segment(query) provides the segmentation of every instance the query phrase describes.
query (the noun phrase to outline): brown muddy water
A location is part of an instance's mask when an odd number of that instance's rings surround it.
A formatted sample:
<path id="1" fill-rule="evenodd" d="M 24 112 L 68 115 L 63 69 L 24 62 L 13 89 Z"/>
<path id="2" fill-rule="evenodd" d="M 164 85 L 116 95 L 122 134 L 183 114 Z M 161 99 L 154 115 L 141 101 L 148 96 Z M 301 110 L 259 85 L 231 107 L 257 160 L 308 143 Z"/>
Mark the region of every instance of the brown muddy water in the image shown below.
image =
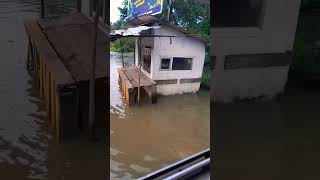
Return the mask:
<path id="1" fill-rule="evenodd" d="M 27 72 L 25 64 L 27 44 L 23 25 L 23 21 L 38 17 L 39 16 L 40 0 L 0 0 L 0 89 L 0 179 L 5 180 L 44 179 L 56 180 L 65 179 L 107 179 L 106 172 L 106 160 L 104 155 L 106 151 L 105 145 L 87 140 L 86 138 L 75 138 L 58 144 L 54 138 L 49 126 L 44 104 L 39 97 L 39 93 L 33 87 L 33 81 L 31 77 Z M 71 12 L 75 4 L 72 0 L 52 0 L 46 1 L 46 17 L 53 17 Z"/>
<path id="2" fill-rule="evenodd" d="M 110 128 L 111 126 L 110 135 L 111 142 L 110 153 L 110 179 L 134 179 L 161 168 L 167 165 L 208 148 L 210 145 L 210 95 L 208 90 L 201 90 L 198 94 L 194 94 L 160 97 L 157 104 L 153 104 L 146 102 L 139 106 L 126 106 L 118 83 L 118 74 L 116 69 L 122 66 L 121 55 L 116 53 L 111 53 L 110 58 L 111 87 L 110 92 L 110 96 L 111 100 L 110 105 Z M 133 63 L 133 54 L 125 54 L 125 64 L 129 65 Z"/>

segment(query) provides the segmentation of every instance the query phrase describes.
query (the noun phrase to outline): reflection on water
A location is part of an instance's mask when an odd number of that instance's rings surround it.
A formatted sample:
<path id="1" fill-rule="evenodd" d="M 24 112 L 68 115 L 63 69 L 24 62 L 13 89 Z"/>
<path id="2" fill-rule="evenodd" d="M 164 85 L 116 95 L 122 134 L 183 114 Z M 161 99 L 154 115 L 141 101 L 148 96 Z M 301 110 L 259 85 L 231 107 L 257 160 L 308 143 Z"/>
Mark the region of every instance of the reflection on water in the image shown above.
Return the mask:
<path id="1" fill-rule="evenodd" d="M 245 102 L 237 104 L 230 104 L 224 105 L 218 104 L 212 105 L 214 124 L 214 129 L 215 163 L 215 179 L 230 180 L 239 179 L 254 180 L 258 179 L 262 180 L 273 179 L 279 180 L 290 179 L 319 179 L 320 161 L 320 115 L 319 111 L 320 103 L 320 88 L 293 87 L 291 86 L 286 89 L 283 97 L 277 100 L 269 102 Z"/>
<path id="2" fill-rule="evenodd" d="M 46 112 L 43 103 L 39 97 L 39 92 L 33 88 L 33 80 L 26 70 L 25 62 L 27 46 L 25 31 L 24 33 L 23 21 L 35 18 L 39 16 L 40 4 L 40 0 L 0 0 L 0 52 L 1 56 L 0 67 L 0 179 L 11 180 L 34 179 L 103 179 L 105 175 L 106 160 L 104 158 L 105 149 L 102 144 L 91 142 L 84 138 L 75 139 L 58 144 L 52 136 L 50 130 Z M 51 17 L 70 12 L 73 10 L 75 0 L 52 0 L 46 1 L 46 17 Z"/>
<path id="3" fill-rule="evenodd" d="M 111 53 L 110 69 L 111 77 L 111 91 L 110 113 L 111 119 L 110 124 L 111 128 L 110 167 L 111 172 L 110 176 L 112 179 L 131 178 L 137 178 L 188 156 L 203 150 L 209 147 L 210 139 L 210 112 L 210 96 L 208 91 L 201 90 L 198 94 L 188 95 L 166 96 L 159 97 L 157 104 L 145 103 L 140 107 L 134 106 L 125 106 L 118 82 L 118 77 L 117 68 L 122 66 L 121 56 L 116 53 Z M 133 54 L 125 54 L 125 61 L 128 66 L 132 62 Z"/>

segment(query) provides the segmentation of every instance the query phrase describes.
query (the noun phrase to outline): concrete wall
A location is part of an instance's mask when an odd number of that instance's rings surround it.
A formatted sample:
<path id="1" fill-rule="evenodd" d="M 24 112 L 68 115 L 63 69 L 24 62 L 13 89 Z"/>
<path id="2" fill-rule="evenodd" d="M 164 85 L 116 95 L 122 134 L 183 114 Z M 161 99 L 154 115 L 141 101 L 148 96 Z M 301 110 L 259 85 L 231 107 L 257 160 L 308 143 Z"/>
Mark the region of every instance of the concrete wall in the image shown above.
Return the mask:
<path id="1" fill-rule="evenodd" d="M 211 28 L 212 40 L 212 55 L 216 56 L 216 62 L 212 80 L 213 87 L 211 92 L 214 101 L 230 102 L 235 98 L 253 98 L 261 96 L 266 96 L 271 97 L 282 92 L 287 79 L 289 64 L 285 66 L 261 67 L 248 67 L 229 70 L 225 69 L 225 55 L 256 54 L 275 53 L 285 53 L 292 50 L 294 42 L 300 4 L 300 0 L 265 0 L 262 12 L 261 27 L 237 28 Z"/>
<path id="2" fill-rule="evenodd" d="M 157 85 L 157 91 L 159 94 L 166 95 L 188 93 L 194 93 L 198 91 L 200 86 L 200 82 L 186 83 L 180 83 L 180 79 L 197 78 L 201 78 L 203 69 L 205 54 L 205 48 L 204 44 L 200 41 L 189 37 L 181 37 L 182 33 L 167 27 L 163 27 L 154 30 L 154 35 L 166 35 L 181 36 L 179 37 L 171 37 L 171 44 L 170 41 L 170 37 L 154 37 L 154 48 L 152 54 L 152 74 L 151 76 L 153 80 L 164 80 L 177 79 L 177 84 Z M 192 70 L 160 70 L 161 58 L 170 58 L 173 57 L 184 57 L 193 58 Z"/>
<path id="3" fill-rule="evenodd" d="M 200 81 L 194 80 L 201 78 L 203 69 L 205 54 L 205 47 L 203 43 L 198 40 L 188 37 L 182 37 L 183 34 L 180 32 L 171 28 L 165 27 L 161 27 L 161 28 L 153 30 L 152 35 L 177 36 L 181 37 L 171 37 L 171 44 L 170 41 L 170 37 L 152 37 L 154 38 L 144 37 L 141 39 L 142 47 L 149 46 L 151 47 L 151 70 L 150 74 L 145 71 L 143 72 L 149 76 L 149 77 L 157 82 L 161 81 L 161 83 L 157 83 L 157 93 L 161 95 L 168 95 L 188 93 L 194 93 L 198 91 L 200 86 Z M 192 70 L 160 70 L 161 58 L 171 58 L 174 57 L 184 57 L 193 58 Z M 138 48 L 138 39 L 136 39 L 135 58 L 135 65 L 138 65 L 138 59 L 139 55 Z M 177 80 L 174 84 L 163 81 L 164 80 Z M 179 81 L 182 79 L 186 79 L 184 83 Z M 143 59 L 143 48 L 142 50 L 141 55 Z M 197 82 L 191 82 L 192 80 Z M 192 79 L 190 81 L 187 79 Z"/>

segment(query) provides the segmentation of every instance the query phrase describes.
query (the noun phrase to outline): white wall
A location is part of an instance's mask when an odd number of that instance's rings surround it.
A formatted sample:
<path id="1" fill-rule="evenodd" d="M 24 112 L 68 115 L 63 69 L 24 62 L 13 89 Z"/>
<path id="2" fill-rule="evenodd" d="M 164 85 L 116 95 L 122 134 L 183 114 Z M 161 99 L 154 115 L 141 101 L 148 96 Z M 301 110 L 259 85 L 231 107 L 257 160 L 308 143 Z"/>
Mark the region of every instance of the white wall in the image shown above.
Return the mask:
<path id="1" fill-rule="evenodd" d="M 182 33 L 167 27 L 163 27 L 154 30 L 154 35 L 164 35 L 181 36 L 179 37 L 171 37 L 172 42 L 170 45 L 170 37 L 154 37 L 154 46 L 152 54 L 152 74 L 151 76 L 153 80 L 157 80 L 178 79 L 178 84 L 162 85 L 157 85 L 157 93 L 165 95 L 176 94 L 189 93 L 193 93 L 198 91 L 201 83 L 190 83 L 180 84 L 180 79 L 193 78 L 201 78 L 203 69 L 205 54 L 205 48 L 204 43 L 200 41 L 193 38 L 187 37 L 181 37 Z M 176 71 L 168 70 L 160 70 L 161 58 L 167 58 L 174 57 L 186 57 L 193 58 L 192 70 L 174 70 Z"/>
<path id="2" fill-rule="evenodd" d="M 243 98 L 258 97 L 256 96 L 265 95 L 272 96 L 282 92 L 284 86 L 287 80 L 288 66 L 284 67 L 254 68 L 231 70 L 224 70 L 224 61 L 226 55 L 252 54 L 267 53 L 280 53 L 292 50 L 294 42 L 297 23 L 300 5 L 300 0 L 264 0 L 264 6 L 263 23 L 261 27 L 243 28 L 217 28 L 211 29 L 212 39 L 212 54 L 216 56 L 216 66 L 213 72 L 213 88 L 211 88 L 214 99 L 216 101 L 230 102 L 234 97 Z"/>

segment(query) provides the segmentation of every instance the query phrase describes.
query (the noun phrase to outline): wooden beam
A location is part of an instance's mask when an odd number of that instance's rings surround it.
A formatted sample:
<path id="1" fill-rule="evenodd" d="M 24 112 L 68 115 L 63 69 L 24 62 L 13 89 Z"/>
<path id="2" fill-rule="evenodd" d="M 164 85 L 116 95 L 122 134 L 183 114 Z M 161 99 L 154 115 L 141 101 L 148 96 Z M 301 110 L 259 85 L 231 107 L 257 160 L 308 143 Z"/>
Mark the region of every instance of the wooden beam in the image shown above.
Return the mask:
<path id="1" fill-rule="evenodd" d="M 155 87 L 155 85 L 151 85 L 149 86 L 145 86 L 142 88 L 146 91 L 150 98 L 152 103 L 153 103 L 153 104 L 157 102 L 156 85 Z"/>
<path id="2" fill-rule="evenodd" d="M 60 139 L 60 123 L 61 117 L 60 110 L 61 112 L 60 106 L 61 108 L 60 101 L 60 95 L 59 90 L 56 90 L 55 93 L 55 104 L 56 114 L 55 118 L 56 128 L 56 136 L 59 141 Z"/>
<path id="3" fill-rule="evenodd" d="M 39 74 L 40 78 L 39 76 L 40 80 L 40 84 L 39 89 L 40 97 L 43 98 L 43 90 L 42 92 L 43 86 L 43 62 L 41 58 L 42 57 L 39 58 L 40 64 L 40 73 Z"/>
<path id="4" fill-rule="evenodd" d="M 92 48 L 91 68 L 90 69 L 90 81 L 89 108 L 89 124 L 92 138 L 93 137 L 95 136 L 95 132 L 94 128 L 95 124 L 95 78 L 96 60 L 96 56 L 97 42 L 98 24 L 99 16 L 101 13 L 101 0 L 95 0 L 97 1 L 95 5 L 96 7 L 96 11 L 94 20 Z"/>
<path id="5" fill-rule="evenodd" d="M 56 98 L 55 99 L 56 94 L 56 87 L 55 82 L 52 78 L 51 83 L 51 89 L 52 87 L 51 94 L 51 124 L 54 130 L 56 130 L 56 126 L 55 128 L 56 122 L 55 124 L 56 118 L 56 106 L 55 104 Z"/>

